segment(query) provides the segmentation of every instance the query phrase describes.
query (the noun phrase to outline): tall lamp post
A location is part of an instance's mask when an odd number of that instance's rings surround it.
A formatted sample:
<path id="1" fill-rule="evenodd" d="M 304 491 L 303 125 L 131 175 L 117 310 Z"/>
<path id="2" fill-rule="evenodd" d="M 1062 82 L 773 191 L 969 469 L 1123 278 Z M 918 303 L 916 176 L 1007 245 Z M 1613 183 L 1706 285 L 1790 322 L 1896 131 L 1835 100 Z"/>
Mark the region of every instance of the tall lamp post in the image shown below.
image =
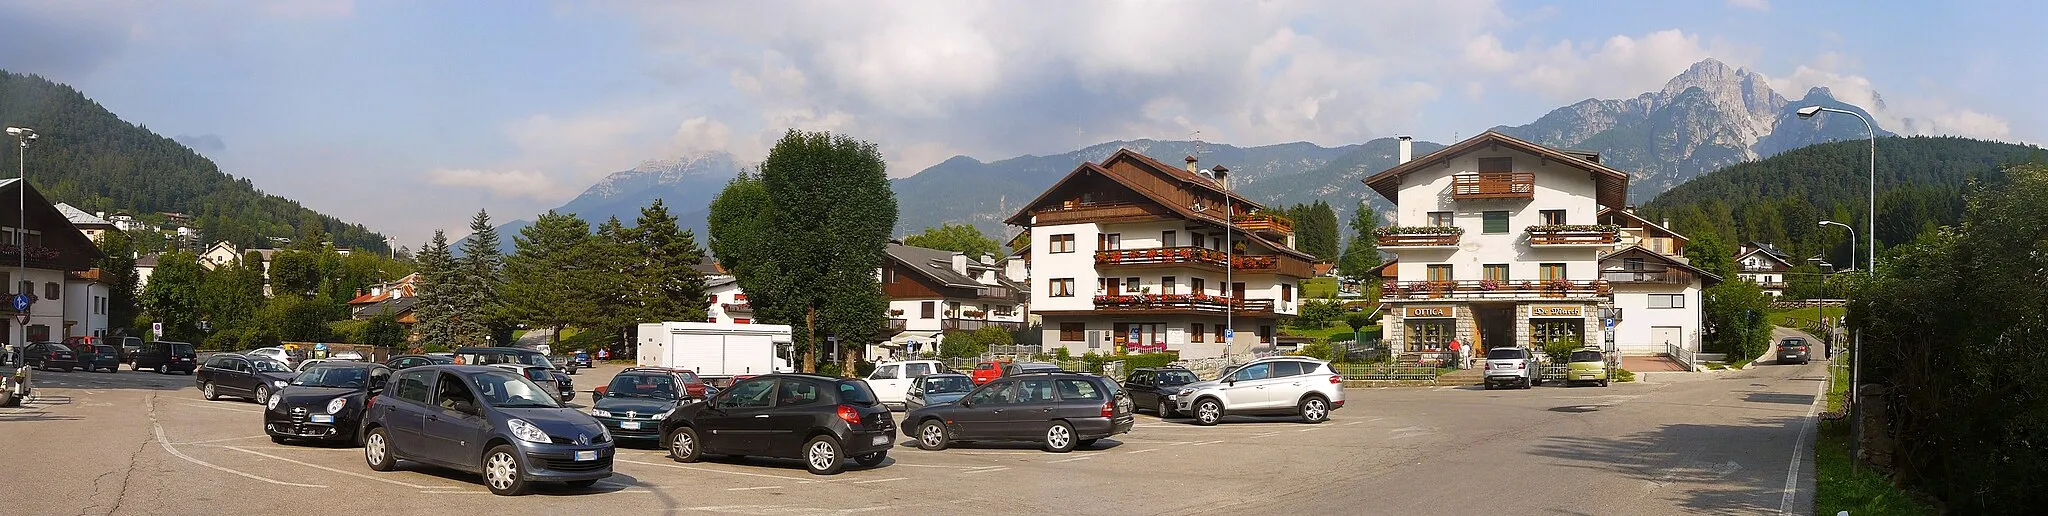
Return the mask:
<path id="1" fill-rule="evenodd" d="M 27 187 L 25 176 L 25 150 L 38 136 L 34 130 L 21 127 L 6 127 L 5 133 L 16 138 L 18 142 L 18 177 L 17 181 L 18 203 L 18 217 L 13 237 L 18 259 L 18 273 L 21 282 L 27 280 L 25 257 L 27 253 L 26 245 L 25 194 Z M 19 324 L 22 336 L 22 344 L 26 343 L 27 332 L 26 315 L 28 311 L 26 304 L 17 302 L 15 305 L 24 316 Z M 27 291 L 17 292 L 17 296 L 27 294 Z M 19 289 L 19 287 L 9 286 L 10 289 Z"/>
<path id="2" fill-rule="evenodd" d="M 1226 227 L 1223 252 L 1226 258 L 1225 268 L 1226 276 L 1221 288 L 1225 293 L 1226 302 L 1225 343 L 1225 356 L 1228 361 L 1234 344 L 1234 313 L 1239 300 L 1229 296 L 1234 292 L 1232 285 L 1235 258 L 1232 252 L 1232 240 L 1234 229 L 1234 214 L 1230 190 L 1227 180 L 1229 171 L 1227 167 L 1219 165 L 1202 172 L 1218 183 L 1223 189 L 1225 204 L 1223 220 Z"/>
<path id="3" fill-rule="evenodd" d="M 1868 119 L 1861 114 L 1852 111 L 1815 105 L 1797 109 L 1796 114 L 1801 119 L 1810 119 L 1824 112 L 1851 115 L 1863 122 L 1869 135 L 1869 198 L 1866 234 L 1868 240 L 1866 276 L 1874 279 L 1874 272 L 1877 267 L 1875 255 L 1876 246 L 1875 217 L 1875 144 L 1876 136 L 1874 128 Z M 1851 360 L 1851 381 L 1849 407 L 1852 437 L 1850 443 L 1850 450 L 1852 470 L 1857 468 L 1860 437 L 1860 404 L 1858 391 L 1860 386 L 1860 329 L 1857 329 L 1852 341 Z"/>

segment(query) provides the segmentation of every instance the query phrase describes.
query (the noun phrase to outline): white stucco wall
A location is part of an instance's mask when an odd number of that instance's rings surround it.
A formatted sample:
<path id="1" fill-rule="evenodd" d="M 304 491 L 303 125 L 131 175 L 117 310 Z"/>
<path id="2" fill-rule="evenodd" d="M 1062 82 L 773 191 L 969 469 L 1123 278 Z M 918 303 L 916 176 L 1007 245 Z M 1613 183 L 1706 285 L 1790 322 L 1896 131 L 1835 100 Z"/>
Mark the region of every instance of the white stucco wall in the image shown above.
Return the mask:
<path id="1" fill-rule="evenodd" d="M 740 302 L 740 296 L 744 294 L 738 284 L 734 282 L 716 287 L 707 288 L 706 293 L 707 297 L 713 297 L 717 299 L 706 310 L 709 321 L 724 324 L 736 323 L 734 315 L 726 312 L 723 308 L 723 304 Z M 752 315 L 748 313 L 740 313 L 740 317 L 751 319 Z"/>
<path id="2" fill-rule="evenodd" d="M 1097 245 L 1098 231 L 1096 223 L 1035 226 L 1032 230 L 1032 250 L 1031 305 L 1035 311 L 1091 310 L 1098 277 L 1095 271 L 1093 253 Z M 1052 297 L 1051 280 L 1071 277 L 1074 281 L 1073 297 Z M 1053 235 L 1073 234 L 1074 238 L 1073 253 L 1052 253 L 1051 241 Z"/>
<path id="3" fill-rule="evenodd" d="M 63 300 L 64 320 L 76 322 L 65 336 L 102 336 L 108 327 L 107 315 L 100 307 L 108 293 L 106 285 L 88 281 L 70 280 L 65 283 Z"/>
<path id="4" fill-rule="evenodd" d="M 1681 344 L 1694 351 L 1698 351 L 1702 321 L 1701 289 L 1697 286 L 1617 284 L 1614 289 L 1614 305 L 1622 310 L 1623 319 L 1616 324 L 1616 346 L 1625 354 L 1656 354 L 1665 352 L 1664 342 L 1653 340 L 1654 327 L 1680 327 Z M 1650 294 L 1679 294 L 1684 296 L 1684 308 L 1649 308 Z"/>
<path id="5" fill-rule="evenodd" d="M 1484 264 L 1508 264 L 1510 281 L 1538 281 L 1541 263 L 1566 263 L 1566 277 L 1577 282 L 1596 279 L 1598 250 L 1588 247 L 1536 248 L 1526 245 L 1528 226 L 1541 224 L 1542 210 L 1566 210 L 1566 224 L 1597 224 L 1596 184 L 1584 170 L 1552 162 L 1545 165 L 1538 157 L 1504 149 L 1497 151 L 1475 151 L 1450 160 L 1447 166 L 1431 166 L 1407 175 L 1398 194 L 1397 219 L 1399 226 L 1426 226 L 1429 212 L 1453 212 L 1453 223 L 1465 230 L 1456 249 L 1403 249 L 1394 251 L 1403 266 L 1398 268 L 1400 281 L 1426 281 L 1429 264 L 1451 264 L 1453 279 L 1475 280 L 1484 278 Z M 1514 172 L 1534 172 L 1534 199 L 1456 200 L 1451 199 L 1453 175 L 1476 173 L 1479 157 L 1512 157 Z M 1509 211 L 1508 232 L 1497 234 L 1484 233 L 1484 211 Z"/>

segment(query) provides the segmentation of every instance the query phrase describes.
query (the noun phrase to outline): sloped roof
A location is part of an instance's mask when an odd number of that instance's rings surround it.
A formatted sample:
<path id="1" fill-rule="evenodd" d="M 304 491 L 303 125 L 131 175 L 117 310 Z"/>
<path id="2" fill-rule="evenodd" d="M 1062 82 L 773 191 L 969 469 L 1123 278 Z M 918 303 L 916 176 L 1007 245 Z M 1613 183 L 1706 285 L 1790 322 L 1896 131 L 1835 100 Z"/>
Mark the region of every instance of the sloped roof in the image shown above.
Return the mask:
<path id="1" fill-rule="evenodd" d="M 1640 255 L 1662 263 L 1669 267 L 1677 267 L 1688 271 L 1702 278 L 1704 287 L 1720 283 L 1724 279 L 1719 276 L 1682 261 L 1637 245 L 1620 250 L 1602 257 L 1600 261 L 1603 271 L 1608 262 L 1622 258 L 1626 255 Z"/>
<path id="2" fill-rule="evenodd" d="M 1736 259 L 1739 261 L 1753 254 L 1759 254 L 1778 262 L 1788 267 L 1793 267 L 1789 255 L 1769 244 L 1754 242 L 1750 242 L 1746 250 L 1737 254 Z"/>
<path id="3" fill-rule="evenodd" d="M 1033 210 L 1049 200 L 1052 195 L 1068 182 L 1088 173 L 1097 174 L 1112 181 L 1185 219 L 1202 220 L 1224 225 L 1221 207 L 1212 211 L 1197 212 L 1189 207 L 1165 198 L 1147 188 L 1138 187 L 1106 165 L 1122 160 L 1135 163 L 1178 180 L 1183 184 L 1212 193 L 1227 194 L 1229 199 L 1249 212 L 1265 210 L 1263 205 L 1242 196 L 1233 191 L 1227 192 L 1215 181 L 1178 167 L 1172 167 L 1129 149 L 1120 148 L 1100 164 L 1086 161 L 1056 182 L 1006 220 L 1007 224 L 1021 226 L 1029 227 Z M 1311 255 L 1230 225 L 1235 234 L 1245 239 L 1256 240 L 1281 253 L 1312 262 L 1315 258 Z"/>
<path id="4" fill-rule="evenodd" d="M 707 277 L 705 281 L 705 287 L 710 288 L 719 287 L 736 282 L 736 277 L 722 274 Z"/>
<path id="5" fill-rule="evenodd" d="M 1400 178 L 1408 173 L 1445 162 L 1454 157 L 1491 145 L 1506 146 L 1591 173 L 1596 183 L 1596 202 L 1603 206 L 1623 206 L 1627 203 L 1628 175 L 1622 172 L 1567 152 L 1526 141 L 1493 130 L 1489 130 L 1469 139 L 1393 167 L 1365 179 L 1364 183 L 1390 201 L 1398 201 Z"/>
<path id="6" fill-rule="evenodd" d="M 1686 243 L 1691 243 L 1689 238 L 1668 228 L 1655 223 L 1637 214 L 1623 209 L 1609 208 L 1605 208 L 1599 213 L 1598 218 L 1604 218 L 1610 215 L 1624 217 L 1638 222 L 1646 227 L 1655 229 L 1672 235 L 1676 239 Z"/>
<path id="7" fill-rule="evenodd" d="M 160 254 L 149 254 L 137 258 L 135 264 L 138 267 L 153 267 L 157 266 Z"/>
<path id="8" fill-rule="evenodd" d="M 389 313 L 395 316 L 411 310 L 417 301 L 417 297 L 400 297 L 385 300 L 356 308 L 354 312 L 355 316 L 373 316 L 385 313 Z"/>
<path id="9" fill-rule="evenodd" d="M 974 278 L 952 269 L 951 260 L 954 253 L 950 251 L 910 246 L 890 241 L 884 252 L 893 260 L 946 287 L 963 288 L 979 288 L 987 286 Z"/>
<path id="10" fill-rule="evenodd" d="M 66 203 L 58 203 L 54 205 L 74 226 L 96 226 L 113 227 L 112 223 L 102 218 L 74 207 Z"/>

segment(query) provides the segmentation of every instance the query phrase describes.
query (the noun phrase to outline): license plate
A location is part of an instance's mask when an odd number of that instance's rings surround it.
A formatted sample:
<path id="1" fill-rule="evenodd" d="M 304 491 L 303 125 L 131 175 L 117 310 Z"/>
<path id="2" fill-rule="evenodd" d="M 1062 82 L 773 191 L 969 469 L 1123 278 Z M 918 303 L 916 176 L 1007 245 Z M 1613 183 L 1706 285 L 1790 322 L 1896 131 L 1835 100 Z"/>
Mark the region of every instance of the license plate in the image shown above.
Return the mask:
<path id="1" fill-rule="evenodd" d="M 579 451 L 575 452 L 575 461 L 595 461 L 598 457 L 598 452 L 594 450 L 589 450 L 587 451 Z"/>
<path id="2" fill-rule="evenodd" d="M 311 415 L 309 421 L 317 423 L 332 423 L 334 420 L 334 416 L 330 415 Z"/>
<path id="3" fill-rule="evenodd" d="M 891 436 L 887 435 L 881 435 L 874 437 L 873 442 L 874 445 L 884 445 L 890 443 Z"/>
<path id="4" fill-rule="evenodd" d="M 628 430 L 637 430 L 641 428 L 641 424 L 638 422 L 630 421 L 620 422 L 620 428 Z"/>

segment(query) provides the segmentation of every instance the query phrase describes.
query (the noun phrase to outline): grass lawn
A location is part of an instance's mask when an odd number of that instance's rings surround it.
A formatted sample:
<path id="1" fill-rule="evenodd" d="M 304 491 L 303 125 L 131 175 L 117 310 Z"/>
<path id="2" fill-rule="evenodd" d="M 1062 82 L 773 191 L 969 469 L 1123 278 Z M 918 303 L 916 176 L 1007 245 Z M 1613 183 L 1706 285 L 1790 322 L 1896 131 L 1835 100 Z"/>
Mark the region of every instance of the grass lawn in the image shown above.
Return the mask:
<path id="1" fill-rule="evenodd" d="M 1338 323 L 1318 329 L 1285 328 L 1281 333 L 1285 335 L 1303 336 L 1323 339 L 1334 342 L 1347 341 L 1353 339 L 1353 333 L 1348 326 Z M 1380 325 L 1369 325 L 1360 330 L 1367 335 L 1379 333 Z"/>
<path id="2" fill-rule="evenodd" d="M 1303 280 L 1299 283 L 1303 298 L 1337 298 L 1338 288 L 1337 279 L 1330 277 L 1316 277 Z"/>
<path id="3" fill-rule="evenodd" d="M 1794 320 L 1801 321 L 1801 326 L 1805 322 L 1819 320 L 1821 307 L 1809 307 L 1778 311 L 1774 311 L 1766 315 L 1768 321 L 1776 326 L 1797 328 L 1804 327 L 1793 324 Z M 1842 307 L 1832 307 L 1827 309 L 1829 317 L 1840 317 L 1845 313 Z"/>
<path id="4" fill-rule="evenodd" d="M 1814 515 L 1832 515 L 1844 510 L 1856 516 L 1877 515 L 1924 515 L 1937 514 L 1935 508 L 1906 490 L 1893 486 L 1889 478 L 1867 467 L 1852 473 L 1849 451 L 1850 432 L 1848 419 L 1821 422 L 1815 448 L 1816 492 Z M 1838 370 L 1833 376 L 1827 392 L 1826 406 L 1828 411 L 1841 411 L 1846 403 L 1848 384 L 1847 372 Z"/>

